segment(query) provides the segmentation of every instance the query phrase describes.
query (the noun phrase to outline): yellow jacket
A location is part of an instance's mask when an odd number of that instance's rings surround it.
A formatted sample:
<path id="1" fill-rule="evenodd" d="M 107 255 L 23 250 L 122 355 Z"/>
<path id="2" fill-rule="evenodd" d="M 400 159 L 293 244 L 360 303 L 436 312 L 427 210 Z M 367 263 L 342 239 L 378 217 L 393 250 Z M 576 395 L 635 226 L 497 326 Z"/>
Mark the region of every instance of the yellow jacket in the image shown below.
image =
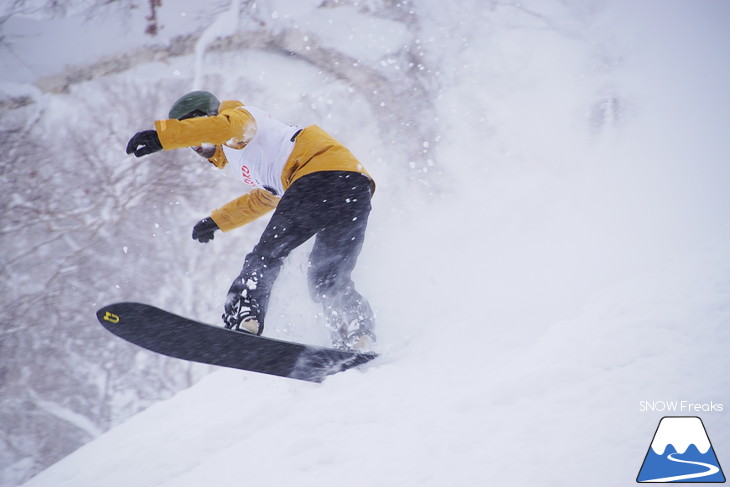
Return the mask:
<path id="1" fill-rule="evenodd" d="M 240 101 L 225 101 L 220 104 L 218 116 L 190 118 L 182 121 L 173 119 L 156 121 L 155 125 L 161 144 L 165 150 L 199 146 L 205 143 L 217 145 L 215 154 L 209 161 L 219 168 L 223 168 L 228 162 L 220 145 L 240 150 L 256 135 L 256 122 Z M 312 173 L 323 171 L 349 171 L 361 173 L 370 177 L 364 168 L 349 150 L 316 125 L 312 125 L 303 129 L 297 137 L 293 150 L 286 163 L 281 175 L 282 185 L 286 191 L 297 179 Z M 213 211 L 211 216 L 221 230 L 227 231 L 250 222 L 276 208 L 280 198 L 262 189 L 255 189 Z"/>

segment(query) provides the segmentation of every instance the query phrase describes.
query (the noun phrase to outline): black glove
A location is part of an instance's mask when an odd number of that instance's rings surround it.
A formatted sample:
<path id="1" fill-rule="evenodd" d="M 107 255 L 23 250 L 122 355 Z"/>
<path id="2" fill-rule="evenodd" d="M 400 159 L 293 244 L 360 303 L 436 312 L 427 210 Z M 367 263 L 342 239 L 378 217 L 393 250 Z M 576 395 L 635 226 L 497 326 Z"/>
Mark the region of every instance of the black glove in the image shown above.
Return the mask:
<path id="1" fill-rule="evenodd" d="M 162 146 L 157 133 L 155 130 L 147 130 L 136 133 L 129 141 L 126 148 L 126 153 L 129 154 L 134 153 L 135 157 L 139 157 L 162 150 Z"/>
<path id="2" fill-rule="evenodd" d="M 195 225 L 193 229 L 192 238 L 202 243 L 206 243 L 214 238 L 214 232 L 220 228 L 212 218 L 208 217 L 201 220 Z"/>

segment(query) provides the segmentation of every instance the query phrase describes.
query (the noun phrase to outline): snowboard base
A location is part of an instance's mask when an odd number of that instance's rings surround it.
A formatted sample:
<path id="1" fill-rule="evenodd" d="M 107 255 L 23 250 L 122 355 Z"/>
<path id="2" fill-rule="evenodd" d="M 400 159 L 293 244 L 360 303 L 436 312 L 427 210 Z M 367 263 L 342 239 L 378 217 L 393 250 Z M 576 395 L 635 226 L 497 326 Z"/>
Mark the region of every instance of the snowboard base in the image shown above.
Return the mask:
<path id="1" fill-rule="evenodd" d="M 106 306 L 97 311 L 97 318 L 101 325 L 115 335 L 145 349 L 171 357 L 196 362 L 321 383 L 327 376 L 367 363 L 379 355 L 373 353 L 360 353 L 308 345 L 253 335 L 207 324 L 173 314 L 150 305 L 124 301 Z"/>

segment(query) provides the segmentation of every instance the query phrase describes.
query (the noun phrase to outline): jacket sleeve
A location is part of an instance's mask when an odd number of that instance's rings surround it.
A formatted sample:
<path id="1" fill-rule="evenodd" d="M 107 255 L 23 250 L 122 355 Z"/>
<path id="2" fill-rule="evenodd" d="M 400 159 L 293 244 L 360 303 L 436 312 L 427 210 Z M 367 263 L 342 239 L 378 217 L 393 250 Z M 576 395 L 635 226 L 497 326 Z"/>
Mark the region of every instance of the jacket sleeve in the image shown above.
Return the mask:
<path id="1" fill-rule="evenodd" d="M 249 223 L 272 210 L 278 205 L 279 198 L 264 190 L 260 189 L 254 189 L 254 190 L 240 197 L 213 211 L 211 217 L 221 230 L 225 232 Z"/>
<path id="2" fill-rule="evenodd" d="M 155 121 L 155 127 L 164 150 L 170 150 L 179 148 L 199 146 L 205 143 L 220 145 L 224 143 L 232 147 L 243 146 L 252 139 L 256 132 L 256 122 L 252 115 L 241 106 L 223 109 L 217 116 L 191 118 L 183 120 L 170 119 Z"/>
<path id="3" fill-rule="evenodd" d="M 222 148 L 222 146 L 218 145 L 214 154 L 208 161 L 215 166 L 220 169 L 224 168 L 228 164 L 227 158 Z"/>

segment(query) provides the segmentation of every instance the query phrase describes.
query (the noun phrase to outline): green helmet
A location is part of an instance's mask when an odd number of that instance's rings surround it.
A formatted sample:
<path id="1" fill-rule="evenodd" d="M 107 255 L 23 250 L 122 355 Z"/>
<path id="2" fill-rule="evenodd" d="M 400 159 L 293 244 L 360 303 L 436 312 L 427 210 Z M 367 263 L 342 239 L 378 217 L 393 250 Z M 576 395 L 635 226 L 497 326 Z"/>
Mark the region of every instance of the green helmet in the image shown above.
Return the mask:
<path id="1" fill-rule="evenodd" d="M 212 93 L 205 91 L 193 91 L 184 95 L 173 104 L 169 112 L 169 119 L 177 119 L 181 120 L 198 116 L 217 115 L 220 102 Z"/>

